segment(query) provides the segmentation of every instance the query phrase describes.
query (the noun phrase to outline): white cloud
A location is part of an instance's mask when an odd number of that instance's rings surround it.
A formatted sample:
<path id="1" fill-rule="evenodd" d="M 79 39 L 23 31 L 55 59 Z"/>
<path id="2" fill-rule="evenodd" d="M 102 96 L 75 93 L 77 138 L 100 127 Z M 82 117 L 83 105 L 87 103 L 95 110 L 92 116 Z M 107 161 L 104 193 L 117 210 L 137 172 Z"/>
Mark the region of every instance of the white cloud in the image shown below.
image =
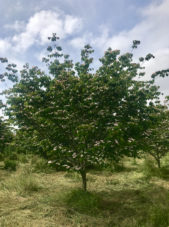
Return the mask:
<path id="1" fill-rule="evenodd" d="M 142 45 L 138 49 L 136 52 L 136 57 L 140 56 L 144 56 L 148 53 L 152 53 L 155 55 L 155 59 L 145 64 L 146 68 L 146 72 L 147 78 L 154 72 L 163 69 L 169 68 L 169 31 L 168 27 L 169 15 L 169 0 L 163 0 L 160 4 L 156 2 L 153 3 L 149 6 L 143 9 L 142 9 L 141 13 L 143 17 L 143 19 L 140 23 L 136 24 L 133 28 L 127 31 L 122 31 L 118 34 L 111 37 L 108 34 L 108 32 L 103 33 L 100 37 L 96 38 L 94 36 L 92 41 L 94 45 L 95 45 L 103 51 L 109 47 L 113 49 L 119 49 L 123 51 L 121 52 L 131 51 L 132 40 L 140 40 Z M 164 79 L 158 79 L 157 81 L 165 95 L 169 95 L 169 78 Z"/>
<path id="2" fill-rule="evenodd" d="M 79 18 L 74 17 L 69 15 L 68 14 L 65 18 L 64 25 L 64 30 L 66 34 L 71 34 L 75 31 L 80 31 L 82 27 L 82 20 Z"/>
<path id="3" fill-rule="evenodd" d="M 132 29 L 120 31 L 119 33 L 112 36 L 110 36 L 107 28 L 103 26 L 101 30 L 100 36 L 96 37 L 92 34 L 89 36 L 84 34 L 82 38 L 76 38 L 70 42 L 76 47 L 81 46 L 84 41 L 91 43 L 95 47 L 101 50 L 102 54 L 109 46 L 113 49 L 119 49 L 123 52 L 131 51 L 132 40 L 141 40 L 141 45 L 135 53 L 135 57 L 145 56 L 146 54 L 151 53 L 155 54 L 155 59 L 150 61 L 145 64 L 146 68 L 146 79 L 150 78 L 150 75 L 156 71 L 163 69 L 169 68 L 169 31 L 168 27 L 169 15 L 169 0 L 164 0 L 160 3 L 154 2 L 150 5 L 140 11 L 140 12 L 143 17 L 142 21 L 135 25 Z M 160 85 L 162 91 L 165 95 L 169 95 L 169 78 L 163 79 L 159 78 L 157 81 L 158 85 Z"/>
<path id="4" fill-rule="evenodd" d="M 151 60 L 151 61 L 146 63 L 145 65 L 146 69 L 147 77 L 149 77 L 155 72 L 160 70 L 169 68 L 169 48 L 164 48 L 155 52 L 154 55 L 156 56 L 155 59 Z M 165 78 L 157 78 L 156 83 L 156 84 L 160 86 L 161 89 L 160 90 L 164 93 L 165 97 L 167 95 L 169 95 L 169 78 L 167 77 Z"/>
<path id="5" fill-rule="evenodd" d="M 113 33 L 116 35 L 110 35 L 109 29 L 108 27 L 99 25 L 97 28 L 97 34 L 89 30 L 88 32 L 82 31 L 83 20 L 75 16 L 65 14 L 58 10 L 45 10 L 37 12 L 29 18 L 28 22 L 18 21 L 15 22 L 11 25 L 7 25 L 4 27 L 17 31 L 13 37 L 9 37 L 5 39 L 0 39 L 0 55 L 3 56 L 7 54 L 13 56 L 13 59 L 19 59 L 21 53 L 28 53 L 29 47 L 38 44 L 42 45 L 48 43 L 47 37 L 55 32 L 62 38 L 63 42 L 68 40 L 71 47 L 77 48 L 79 51 L 85 44 L 89 43 L 97 50 L 102 52 L 109 47 L 122 50 L 122 52 L 127 51 L 131 51 L 132 40 L 137 39 L 141 41 L 141 45 L 136 52 L 136 57 L 143 56 L 149 52 L 154 54 L 156 58 L 147 63 L 146 66 L 147 77 L 154 72 L 161 69 L 169 68 L 169 46 L 168 42 L 169 38 L 169 31 L 168 27 L 169 15 L 168 11 L 169 9 L 169 0 L 165 0 L 161 1 L 152 1 L 152 4 L 140 11 L 142 17 L 142 21 L 138 23 L 131 29 L 127 30 L 123 30 L 118 33 Z M 168 80 L 158 80 L 158 82 L 161 86 L 163 91 L 168 92 L 167 83 Z M 67 37 L 73 39 L 69 41 Z M 81 36 L 78 32 L 81 31 Z M 96 28 L 94 30 L 96 33 Z"/>
<path id="6" fill-rule="evenodd" d="M 109 37 L 109 32 L 107 27 L 105 26 L 101 26 L 99 27 L 100 33 L 101 35 L 91 40 L 91 44 L 97 47 L 98 48 L 104 48 L 105 44 L 107 41 Z"/>
<path id="7" fill-rule="evenodd" d="M 154 57 L 156 58 L 150 61 L 145 63 L 145 65 L 148 75 L 153 75 L 151 74 L 155 72 L 156 71 L 161 70 L 165 68 L 169 68 L 169 48 L 164 48 L 160 50 L 159 50 L 154 53 L 156 57 Z"/>
<path id="8" fill-rule="evenodd" d="M 3 56 L 7 54 L 6 53 L 10 50 L 11 46 L 10 42 L 6 39 L 0 39 L 0 57 L 5 57 Z"/>
<path id="9" fill-rule="evenodd" d="M 84 45 L 89 44 L 96 48 L 105 50 L 104 48 L 105 44 L 108 40 L 109 38 L 108 33 L 108 28 L 104 26 L 99 26 L 99 31 L 100 37 L 99 34 L 96 38 L 96 35 L 91 32 L 85 32 L 82 36 L 76 37 L 71 40 L 70 41 L 70 45 L 71 45 L 75 48 L 80 49 L 84 47 Z"/>
<path id="10" fill-rule="evenodd" d="M 19 34 L 20 35 L 15 35 L 12 40 L 15 44 L 16 48 L 15 49 L 19 51 L 21 50 L 25 50 L 27 49 L 34 44 L 39 42 L 42 45 L 48 42 L 47 37 L 51 35 L 52 33 L 56 33 L 59 37 L 64 38 L 68 35 L 75 33 L 80 30 L 82 25 L 82 21 L 80 19 L 70 15 L 65 15 L 57 13 L 59 12 L 47 11 L 41 11 L 39 12 L 34 14 L 29 20 L 25 28 L 25 31 Z"/>
<path id="11" fill-rule="evenodd" d="M 0 57 L 8 57 L 9 62 L 13 62 L 17 64 L 20 70 L 26 61 L 31 62 L 32 59 L 29 60 L 29 49 L 33 44 L 36 49 L 36 44 L 41 45 L 46 44 L 49 40 L 46 38 L 54 33 L 55 33 L 62 38 L 62 41 L 70 35 L 76 34 L 82 27 L 82 20 L 74 16 L 64 14 L 64 13 L 58 10 L 52 11 L 47 10 L 47 11 L 43 10 L 35 13 L 27 22 L 23 21 L 16 21 L 12 24 L 7 24 L 3 27 L 11 31 L 11 29 L 15 31 L 15 35 L 13 37 L 12 35 L 5 38 L 0 38 Z M 37 58 L 37 56 L 42 57 L 42 52 L 41 54 L 34 52 L 32 58 Z M 28 60 L 26 59 L 28 55 Z"/>
<path id="12" fill-rule="evenodd" d="M 168 27 L 169 15 L 168 11 L 169 9 L 169 0 L 163 0 L 161 4 L 154 3 L 143 9 L 140 12 L 143 17 L 143 19 L 140 23 L 136 24 L 133 28 L 129 30 L 125 30 L 121 31 L 117 34 L 110 36 L 108 29 L 104 25 L 102 28 L 101 35 L 98 37 L 92 36 L 91 42 L 95 45 L 103 50 L 103 51 L 109 47 L 111 47 L 114 49 L 118 49 L 118 48 L 124 51 L 128 51 L 131 47 L 132 41 L 136 39 L 141 40 L 143 47 L 140 51 L 140 53 L 146 53 L 147 49 L 149 51 L 154 51 L 152 52 L 159 50 L 159 49 L 168 47 L 169 31 Z M 88 40 L 90 41 L 89 37 Z M 80 36 L 79 39 L 80 41 Z"/>
<path id="13" fill-rule="evenodd" d="M 86 43 L 87 42 L 86 37 L 79 37 L 72 39 L 70 42 L 70 44 L 74 47 L 79 49 L 83 48 Z"/>
<path id="14" fill-rule="evenodd" d="M 8 24 L 4 25 L 4 28 L 9 30 L 13 30 L 17 32 L 22 32 L 20 31 L 24 30 L 25 26 L 26 26 L 24 21 L 17 21 L 19 20 L 16 21 L 12 24 Z"/>

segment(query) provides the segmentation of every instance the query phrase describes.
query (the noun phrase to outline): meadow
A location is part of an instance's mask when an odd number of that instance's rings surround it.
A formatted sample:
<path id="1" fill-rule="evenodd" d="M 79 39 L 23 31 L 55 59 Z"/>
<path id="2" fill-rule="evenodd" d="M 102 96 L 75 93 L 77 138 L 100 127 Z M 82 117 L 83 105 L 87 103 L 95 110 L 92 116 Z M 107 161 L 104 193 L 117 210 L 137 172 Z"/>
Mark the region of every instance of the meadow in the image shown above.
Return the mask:
<path id="1" fill-rule="evenodd" d="M 154 161 L 150 158 L 144 159 L 125 158 L 119 163 L 103 169 L 92 169 L 87 173 L 88 183 L 88 191 L 84 192 L 81 188 L 81 179 L 78 173 L 71 172 L 57 171 L 46 164 L 42 158 L 36 157 L 32 157 L 18 162 L 18 166 L 16 171 L 4 170 L 4 162 L 0 162 L 0 227 L 10 226 L 14 227 L 19 226 L 23 227 L 33 226 L 50 227 L 54 226 L 83 227 L 98 226 L 102 227 L 106 226 L 115 227 L 134 227 L 138 226 L 153 227 L 165 227 L 169 225 L 169 158 L 168 156 L 162 160 L 162 168 L 158 169 L 155 165 Z"/>

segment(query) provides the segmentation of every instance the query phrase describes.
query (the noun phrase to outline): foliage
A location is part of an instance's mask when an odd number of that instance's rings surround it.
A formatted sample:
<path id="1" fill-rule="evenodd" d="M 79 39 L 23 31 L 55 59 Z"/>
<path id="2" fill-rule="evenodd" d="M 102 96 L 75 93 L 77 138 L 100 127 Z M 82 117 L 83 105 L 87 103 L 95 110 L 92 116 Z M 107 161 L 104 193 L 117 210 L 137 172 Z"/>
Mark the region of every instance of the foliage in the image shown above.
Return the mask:
<path id="1" fill-rule="evenodd" d="M 157 110 L 157 113 L 152 116 L 152 122 L 149 128 L 145 131 L 144 136 L 145 136 L 143 141 L 144 143 L 144 150 L 150 154 L 156 161 L 159 168 L 161 167 L 161 161 L 160 163 L 161 158 L 165 156 L 168 153 L 169 149 L 169 112 L 166 105 L 166 107 L 162 106 L 164 107 L 159 106 Z"/>
<path id="2" fill-rule="evenodd" d="M 48 70 L 48 75 L 37 67 L 30 68 L 27 63 L 20 72 L 20 81 L 13 86 L 7 93 L 8 103 L 7 113 L 11 121 L 17 125 L 20 130 L 24 130 L 30 135 L 36 146 L 41 149 L 51 161 L 68 170 L 74 170 L 80 172 L 83 183 L 83 187 L 86 191 L 86 173 L 89 166 L 104 163 L 106 159 L 117 161 L 124 156 L 138 156 L 137 152 L 141 147 L 140 141 L 143 137 L 143 133 L 149 125 L 150 116 L 154 111 L 154 106 L 159 102 L 158 97 L 160 93 L 157 86 L 154 83 L 154 78 L 148 81 L 143 80 L 144 73 L 141 63 L 155 57 L 149 53 L 145 58 L 140 58 L 138 63 L 133 62 L 133 54 L 129 53 L 120 55 L 120 51 L 109 48 L 100 60 L 101 65 L 93 74 L 91 66 L 93 59 L 90 55 L 94 52 L 90 45 L 86 45 L 81 52 L 81 61 L 74 64 L 68 55 L 64 55 L 61 47 L 57 45 L 58 38 L 55 33 L 50 39 L 52 45 L 47 48 L 49 54 L 42 60 L 47 64 Z M 132 44 L 135 49 L 140 42 L 136 40 Z M 143 79 L 138 81 L 138 76 Z"/>
<path id="3" fill-rule="evenodd" d="M 33 156 L 33 158 L 31 160 L 31 165 L 34 173 L 35 172 L 43 172 L 48 173 L 52 171 L 52 167 L 47 163 L 47 160 L 41 157 L 37 156 Z"/>
<path id="4" fill-rule="evenodd" d="M 7 58 L 4 58 L 0 57 L 0 63 L 5 64 L 5 66 L 0 69 L 0 83 L 2 83 L 5 81 L 17 82 L 17 74 L 18 70 L 16 68 L 16 64 L 10 63 L 8 62 Z M 9 125 L 0 115 L 0 152 L 1 154 L 4 150 L 6 146 L 10 141 L 11 143 L 12 138 L 12 134 L 10 128 L 9 129 Z M 0 100 L 0 111 L 2 108 L 3 110 L 5 106 L 3 103 L 1 97 Z M 3 93 L 4 92 L 0 91 L 0 98 Z M 3 74 L 3 69 L 5 69 L 5 71 Z"/>
<path id="5" fill-rule="evenodd" d="M 3 161 L 4 160 L 4 156 L 1 152 L 0 154 L 0 161 Z"/>
<path id="6" fill-rule="evenodd" d="M 122 162 L 112 162 L 112 168 L 111 166 L 112 170 L 112 171 L 116 172 L 120 172 L 125 170 L 125 168 Z"/>
<path id="7" fill-rule="evenodd" d="M 144 161 L 142 166 L 142 170 L 147 180 L 149 180 L 154 176 L 155 176 L 159 175 L 159 171 L 158 170 L 155 166 L 155 165 L 154 161 L 150 158 L 146 157 Z"/>
<path id="8" fill-rule="evenodd" d="M 22 154 L 18 154 L 18 159 L 19 163 L 28 163 L 30 158 L 28 155 Z"/>
<path id="9" fill-rule="evenodd" d="M 2 119 L 0 117 L 0 153 L 2 153 L 6 150 L 5 149 L 12 140 L 13 135 L 12 134 L 12 133 L 9 128 L 7 122 L 6 122 Z"/>
<path id="10" fill-rule="evenodd" d="M 17 162 L 14 160 L 9 159 L 5 159 L 4 162 L 4 168 L 11 171 L 16 171 L 17 166 Z"/>
<path id="11" fill-rule="evenodd" d="M 3 67 L 5 70 L 5 72 L 0 74 L 0 81 L 3 82 L 6 80 L 8 80 L 12 82 L 17 82 L 18 79 L 17 74 L 18 71 L 16 67 L 17 67 L 17 65 L 12 63 L 9 63 L 7 58 L 4 58 L 0 57 L 0 62 L 6 65 Z"/>
<path id="12" fill-rule="evenodd" d="M 66 172 L 64 176 L 66 178 L 72 179 L 76 181 L 80 181 L 81 179 L 80 175 L 76 172 Z"/>
<path id="13" fill-rule="evenodd" d="M 149 181 L 150 180 L 154 177 L 161 179 L 169 179 L 169 170 L 168 166 L 163 166 L 160 168 L 156 167 L 155 163 L 155 159 L 152 158 L 152 156 L 148 157 L 146 157 L 141 168 L 141 170 L 143 173 L 145 177 L 145 179 Z"/>
<path id="14" fill-rule="evenodd" d="M 40 154 L 42 157 L 44 154 L 40 146 L 37 146 L 36 139 L 36 137 L 33 132 L 31 134 L 25 130 L 21 129 L 23 130 L 14 129 L 14 132 L 13 137 L 11 142 L 6 150 L 7 153 L 13 153 L 29 155 L 34 154 Z"/>

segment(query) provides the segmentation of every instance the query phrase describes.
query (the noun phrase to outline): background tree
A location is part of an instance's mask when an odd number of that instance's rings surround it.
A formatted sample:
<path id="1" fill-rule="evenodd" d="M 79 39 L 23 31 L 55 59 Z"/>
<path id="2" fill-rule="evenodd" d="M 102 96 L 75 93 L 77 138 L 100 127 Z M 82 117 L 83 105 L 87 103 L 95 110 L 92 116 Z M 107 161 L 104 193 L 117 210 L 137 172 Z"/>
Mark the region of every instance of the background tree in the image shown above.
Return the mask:
<path id="1" fill-rule="evenodd" d="M 0 119 L 0 155 L 2 156 L 4 152 L 5 149 L 12 140 L 13 136 L 13 135 L 8 126 L 8 125 L 4 120 Z"/>
<path id="2" fill-rule="evenodd" d="M 49 71 L 48 75 L 36 67 L 30 68 L 28 64 L 24 66 L 24 68 L 20 73 L 20 81 L 14 85 L 12 89 L 7 92 L 8 104 L 7 113 L 10 119 L 20 128 L 28 131 L 30 136 L 33 131 L 36 135 L 38 144 L 45 148 L 46 154 L 51 162 L 55 162 L 57 165 L 65 167 L 65 169 L 78 171 L 81 174 L 83 187 L 86 191 L 86 172 L 91 164 L 100 164 L 104 163 L 106 159 L 117 160 L 124 156 L 133 156 L 135 145 L 139 146 L 138 140 L 148 126 L 150 115 L 154 111 L 153 107 L 159 96 L 158 87 L 154 85 L 154 79 L 148 81 L 138 80 L 138 76 L 143 77 L 144 73 L 139 70 L 144 70 L 139 63 L 133 63 L 133 54 L 129 53 L 121 55 L 119 50 L 114 51 L 110 48 L 105 52 L 104 57 L 100 59 L 101 65 L 95 73 L 92 73 L 91 65 L 94 59 L 89 56 L 93 53 L 93 49 L 87 44 L 81 52 L 81 61 L 74 64 L 68 55 L 64 55 L 61 47 L 56 42 L 58 38 L 55 33 L 50 39 L 53 44 L 47 48 L 49 54 L 42 60 L 47 64 Z M 141 57 L 140 62 L 147 60 L 155 56 L 148 54 L 145 59 Z M 133 41 L 133 48 L 137 47 L 139 41 Z"/>
<path id="3" fill-rule="evenodd" d="M 169 111 L 167 107 L 168 106 L 160 106 L 156 108 L 158 109 L 157 110 L 156 114 L 153 115 L 152 118 L 151 126 L 145 131 L 144 136 L 145 136 L 143 141 L 144 145 L 144 149 L 146 153 L 148 152 L 156 161 L 159 168 L 161 167 L 161 158 L 165 156 L 169 151 Z"/>
<path id="4" fill-rule="evenodd" d="M 0 73 L 0 80 L 1 90 L 3 86 L 2 86 L 4 81 L 8 81 L 15 82 L 17 81 L 17 71 L 16 66 L 17 65 L 8 63 L 8 62 L 7 58 L 4 58 L 0 57 L 0 63 L 3 63 L 1 64 Z M 0 115 L 0 153 L 1 155 L 4 150 L 6 145 L 10 142 L 11 142 L 12 138 L 12 133 L 10 130 L 9 125 L 6 120 L 5 122 L 2 115 L 2 113 L 0 113 L 1 117 Z M 0 112 L 5 106 L 2 100 L 3 91 L 0 91 Z M 6 71 L 3 73 L 4 69 Z M 2 65 L 3 64 L 5 65 Z"/>

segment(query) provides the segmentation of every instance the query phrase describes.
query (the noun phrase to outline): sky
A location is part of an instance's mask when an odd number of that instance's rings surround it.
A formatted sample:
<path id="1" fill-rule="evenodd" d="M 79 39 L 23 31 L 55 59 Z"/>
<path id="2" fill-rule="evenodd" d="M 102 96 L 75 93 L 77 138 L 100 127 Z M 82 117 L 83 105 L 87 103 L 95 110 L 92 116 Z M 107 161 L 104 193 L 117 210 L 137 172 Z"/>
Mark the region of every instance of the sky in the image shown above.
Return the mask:
<path id="1" fill-rule="evenodd" d="M 35 0 L 0 0 L 0 57 L 6 57 L 11 61 L 18 64 L 21 68 L 27 61 L 31 66 L 36 65 L 43 67 L 41 60 L 45 54 L 48 43 L 47 37 L 56 32 L 60 38 L 60 42 L 65 52 L 69 54 L 74 61 L 78 61 L 80 56 L 80 51 L 84 45 L 89 43 L 95 50 L 94 58 L 98 59 L 103 56 L 105 50 L 109 47 L 113 49 L 120 49 L 123 53 L 131 51 L 132 40 L 140 40 L 141 44 L 139 48 L 135 53 L 135 57 L 144 56 L 148 53 L 155 55 L 155 59 L 149 61 L 146 65 L 146 78 L 148 79 L 152 73 L 158 70 L 169 68 L 169 0 Z M 169 78 L 156 80 L 161 90 L 165 95 L 169 95 Z M 99 64 L 96 59 L 95 67 Z"/>

